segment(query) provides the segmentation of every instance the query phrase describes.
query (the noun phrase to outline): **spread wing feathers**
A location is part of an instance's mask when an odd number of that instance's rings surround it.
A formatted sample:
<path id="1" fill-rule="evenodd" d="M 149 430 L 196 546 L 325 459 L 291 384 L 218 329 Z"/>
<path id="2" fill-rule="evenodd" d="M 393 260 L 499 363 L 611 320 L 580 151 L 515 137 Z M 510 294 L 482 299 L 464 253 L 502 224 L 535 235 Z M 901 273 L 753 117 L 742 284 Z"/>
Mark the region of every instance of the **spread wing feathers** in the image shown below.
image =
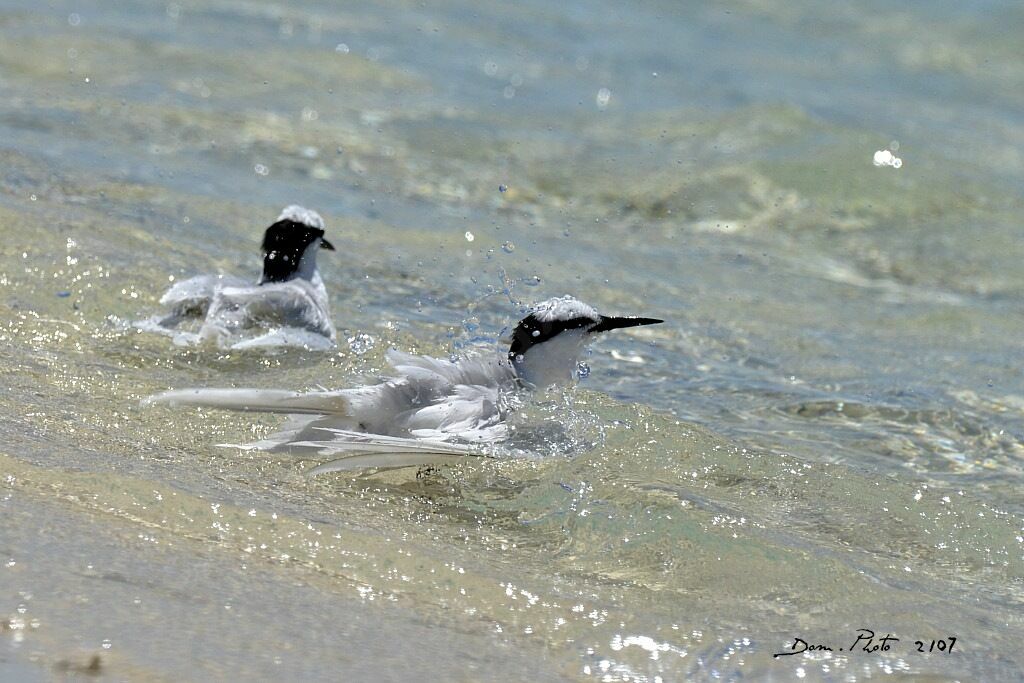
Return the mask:
<path id="1" fill-rule="evenodd" d="M 395 437 L 330 428 L 319 428 L 328 438 L 323 440 L 296 442 L 295 446 L 315 449 L 318 453 L 331 456 L 345 453 L 349 454 L 312 469 L 309 474 L 314 475 L 337 471 L 344 471 L 368 468 L 394 468 L 454 462 L 470 457 L 488 457 L 487 453 L 479 448 L 468 445 L 429 440 Z"/>
<path id="2" fill-rule="evenodd" d="M 300 392 L 281 390 L 249 389 L 211 389 L 189 389 L 168 391 L 145 399 L 144 405 L 160 404 L 185 405 L 255 412 L 265 412 L 299 414 L 317 414 L 349 415 L 351 408 L 351 404 L 344 391 Z"/>
<path id="3" fill-rule="evenodd" d="M 502 414 L 498 404 L 499 392 L 496 387 L 460 384 L 451 388 L 451 393 L 430 405 L 408 411 L 398 417 L 406 431 L 413 437 L 424 439 L 446 440 L 453 436 L 466 441 L 489 442 L 498 440 L 507 435 L 507 428 L 502 419 Z"/>
<path id="4" fill-rule="evenodd" d="M 306 329 L 333 338 L 334 330 L 327 307 L 327 294 L 319 277 L 313 282 L 298 278 L 286 282 L 243 286 L 234 285 L 221 287 L 216 290 L 210 303 L 207 323 L 212 324 L 229 324 L 236 319 L 239 324 L 245 326 L 257 323 L 287 325 Z"/>
<path id="5" fill-rule="evenodd" d="M 174 283 L 160 299 L 159 303 L 168 308 L 168 314 L 158 319 L 158 324 L 166 328 L 173 328 L 186 319 L 205 317 L 218 289 L 224 286 L 238 286 L 245 285 L 242 281 L 231 276 L 215 275 L 202 275 Z"/>
<path id="6" fill-rule="evenodd" d="M 262 440 L 239 447 L 256 450 L 303 452 L 342 457 L 313 470 L 311 474 L 373 467 L 390 468 L 449 462 L 471 456 L 486 456 L 483 445 L 506 439 L 509 431 L 499 400 L 501 388 L 515 375 L 497 360 L 466 359 L 455 362 L 390 351 L 387 356 L 397 376 L 374 385 L 333 391 L 298 392 L 279 390 L 239 389 L 193 389 L 168 391 L 145 400 L 146 405 L 155 403 L 292 414 L 281 430 Z"/>

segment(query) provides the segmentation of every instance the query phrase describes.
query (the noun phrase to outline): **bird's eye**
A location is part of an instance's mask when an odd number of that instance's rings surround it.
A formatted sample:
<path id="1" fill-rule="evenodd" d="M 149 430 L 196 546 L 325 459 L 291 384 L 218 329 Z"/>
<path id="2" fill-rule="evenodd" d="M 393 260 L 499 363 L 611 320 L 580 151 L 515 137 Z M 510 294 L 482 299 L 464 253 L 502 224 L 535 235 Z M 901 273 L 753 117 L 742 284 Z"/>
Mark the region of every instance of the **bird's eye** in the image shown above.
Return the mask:
<path id="1" fill-rule="evenodd" d="M 537 338 L 535 337 L 539 337 L 541 333 L 540 330 L 534 330 L 532 333 L 532 337 Z"/>

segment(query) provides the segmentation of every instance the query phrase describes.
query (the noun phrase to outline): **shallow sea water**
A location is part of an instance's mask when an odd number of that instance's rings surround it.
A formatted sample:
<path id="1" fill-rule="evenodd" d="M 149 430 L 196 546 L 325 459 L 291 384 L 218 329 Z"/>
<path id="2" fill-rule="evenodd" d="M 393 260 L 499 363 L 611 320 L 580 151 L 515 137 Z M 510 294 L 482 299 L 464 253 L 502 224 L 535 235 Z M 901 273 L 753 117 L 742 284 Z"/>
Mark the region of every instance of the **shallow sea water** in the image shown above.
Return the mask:
<path id="1" fill-rule="evenodd" d="M 104 676 L 114 680 L 661 680 L 1019 680 L 1024 663 L 1024 376 L 1024 246 L 1024 10 L 1011 1 L 822 4 L 750 0 L 717 3 L 349 3 L 228 0 L 132 3 L 0 0 L 0 566 L 0 680 Z M 516 420 L 533 457 L 442 468 L 306 477 L 315 460 L 218 448 L 268 434 L 276 418 L 139 406 L 139 399 L 166 388 L 192 386 L 341 387 L 380 374 L 388 347 L 444 355 L 498 342 L 524 302 L 572 292 L 606 312 L 663 317 L 668 323 L 607 337 L 586 359 L 593 372 L 577 389 L 540 395 Z M 261 353 L 178 348 L 129 324 L 151 314 L 171 280 L 205 272 L 256 273 L 261 229 L 293 201 L 321 210 L 338 251 L 320 258 L 340 337 L 337 351 Z M 861 627 L 900 638 L 884 652 L 849 651 Z M 772 658 L 799 638 L 836 650 Z M 952 653 L 919 653 L 913 641 L 954 638 Z M 899 170 L 871 164 L 883 148 L 903 159 Z"/>

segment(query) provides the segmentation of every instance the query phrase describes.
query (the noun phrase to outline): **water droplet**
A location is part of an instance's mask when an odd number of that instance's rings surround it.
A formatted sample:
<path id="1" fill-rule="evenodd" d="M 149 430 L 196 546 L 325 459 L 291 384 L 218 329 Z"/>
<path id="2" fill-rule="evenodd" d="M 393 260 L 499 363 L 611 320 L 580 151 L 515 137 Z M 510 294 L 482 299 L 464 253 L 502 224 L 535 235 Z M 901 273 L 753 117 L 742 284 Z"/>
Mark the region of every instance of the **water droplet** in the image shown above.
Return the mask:
<path id="1" fill-rule="evenodd" d="M 506 185 L 502 184 L 498 186 L 499 192 L 503 193 L 507 192 L 508 188 Z"/>
<path id="2" fill-rule="evenodd" d="M 357 355 L 363 355 L 372 349 L 375 344 L 375 340 L 371 335 L 363 333 L 359 333 L 348 339 L 348 343 L 351 351 Z"/>

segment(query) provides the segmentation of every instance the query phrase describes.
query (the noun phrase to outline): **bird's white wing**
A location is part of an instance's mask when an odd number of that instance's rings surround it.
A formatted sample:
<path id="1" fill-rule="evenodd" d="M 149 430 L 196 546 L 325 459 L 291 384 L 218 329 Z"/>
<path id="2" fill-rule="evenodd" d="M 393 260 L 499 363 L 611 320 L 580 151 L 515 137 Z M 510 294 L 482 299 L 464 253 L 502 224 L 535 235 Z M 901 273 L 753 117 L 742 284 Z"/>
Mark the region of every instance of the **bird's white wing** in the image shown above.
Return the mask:
<path id="1" fill-rule="evenodd" d="M 226 286 L 217 290 L 211 304 L 204 326 L 219 327 L 227 330 L 268 324 L 289 326 L 309 330 L 334 340 L 335 332 L 329 313 L 326 292 L 320 279 L 315 283 L 297 278 L 286 282 L 272 283 L 255 286 Z"/>
<path id="2" fill-rule="evenodd" d="M 200 305 L 207 306 L 212 298 L 217 288 L 223 286 L 240 286 L 245 284 L 240 280 L 232 276 L 216 275 L 201 275 L 177 282 L 166 291 L 159 301 L 160 304 L 171 308 L 195 306 Z"/>
<path id="3" fill-rule="evenodd" d="M 497 387 L 473 385 L 456 385 L 449 394 L 430 405 L 412 410 L 400 417 L 406 430 L 415 438 L 447 441 L 452 438 L 470 442 L 486 443 L 504 439 L 508 433 L 499 404 L 499 391 Z"/>
<path id="4" fill-rule="evenodd" d="M 216 275 L 200 275 L 176 283 L 167 290 L 158 302 L 169 309 L 167 314 L 153 319 L 153 323 L 170 330 L 187 318 L 200 318 L 205 316 L 219 289 L 225 287 L 243 286 L 244 282 L 234 276 Z"/>
<path id="5" fill-rule="evenodd" d="M 319 454 L 328 455 L 349 454 L 312 469 L 309 474 L 314 475 L 337 471 L 347 471 L 368 468 L 395 468 L 455 462 L 471 457 L 488 457 L 487 452 L 473 446 L 418 439 L 413 439 L 370 434 L 338 429 L 322 428 L 321 432 L 329 438 L 315 441 L 297 442 L 297 446 L 316 449 Z"/>
<path id="6" fill-rule="evenodd" d="M 507 438 L 508 432 L 498 397 L 509 376 L 500 364 L 477 361 L 459 363 L 391 351 L 387 356 L 399 376 L 376 384 L 342 390 L 303 392 L 249 389 L 190 389 L 165 392 L 144 401 L 148 404 L 170 404 L 290 414 L 294 415 L 279 431 L 258 442 L 240 447 L 263 450 L 310 451 L 326 455 L 348 454 L 317 469 L 313 473 L 371 467 L 402 467 L 443 462 L 487 454 L 482 446 Z"/>

